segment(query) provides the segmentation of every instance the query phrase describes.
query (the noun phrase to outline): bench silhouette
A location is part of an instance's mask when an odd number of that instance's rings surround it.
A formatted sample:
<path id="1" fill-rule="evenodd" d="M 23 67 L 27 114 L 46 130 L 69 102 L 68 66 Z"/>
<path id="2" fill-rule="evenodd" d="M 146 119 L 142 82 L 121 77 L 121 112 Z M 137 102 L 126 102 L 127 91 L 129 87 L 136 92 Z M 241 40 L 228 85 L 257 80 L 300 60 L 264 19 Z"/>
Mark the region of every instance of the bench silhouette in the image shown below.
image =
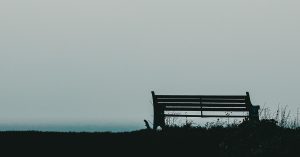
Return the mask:
<path id="1" fill-rule="evenodd" d="M 251 102 L 249 93 L 247 91 L 245 95 L 156 95 L 154 91 L 152 91 L 153 104 L 154 112 L 153 129 L 157 129 L 158 125 L 159 126 L 164 129 L 165 125 L 165 117 L 220 117 L 245 118 L 249 120 L 259 120 L 258 109 L 259 111 L 260 106 L 253 106 Z M 224 115 L 218 114 L 212 115 L 208 114 L 206 115 L 202 112 L 237 112 L 248 113 L 247 115 L 243 114 L 237 115 Z M 180 114 L 169 114 L 164 112 L 172 111 L 176 112 L 177 111 L 199 111 L 201 114 L 188 114 L 184 115 Z"/>

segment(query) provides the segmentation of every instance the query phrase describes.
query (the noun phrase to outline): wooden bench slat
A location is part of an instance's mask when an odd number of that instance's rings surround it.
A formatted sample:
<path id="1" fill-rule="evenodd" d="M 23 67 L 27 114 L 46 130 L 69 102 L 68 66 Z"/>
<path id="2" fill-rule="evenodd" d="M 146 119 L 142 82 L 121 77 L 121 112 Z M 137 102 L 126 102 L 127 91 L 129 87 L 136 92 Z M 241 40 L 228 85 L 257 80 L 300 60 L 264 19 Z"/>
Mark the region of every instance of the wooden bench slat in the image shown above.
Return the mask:
<path id="1" fill-rule="evenodd" d="M 163 110 L 168 111 L 233 111 L 231 112 L 237 111 L 241 111 L 245 112 L 246 111 L 250 111 L 246 108 L 190 108 L 180 107 L 176 107 L 170 108 L 168 107 Z"/>
<path id="2" fill-rule="evenodd" d="M 206 99 L 202 99 L 201 102 L 204 103 L 211 103 L 209 102 L 214 103 L 219 103 L 217 102 L 224 103 L 229 103 L 227 102 L 234 103 L 245 103 L 246 101 L 245 100 L 235 99 L 212 99 L 208 100 Z"/>
<path id="3" fill-rule="evenodd" d="M 201 98 L 197 99 L 193 98 L 194 99 L 177 99 L 171 98 L 173 99 L 157 99 L 157 102 L 195 102 L 210 103 L 230 103 L 228 102 L 233 103 L 245 103 L 245 100 L 233 99 L 213 99 L 215 100 L 211 99 L 210 100 L 200 99 Z"/>
<path id="4" fill-rule="evenodd" d="M 200 99 L 158 99 L 157 102 L 200 102 Z"/>
<path id="5" fill-rule="evenodd" d="M 188 106 L 195 107 L 195 106 L 199 107 L 203 106 L 201 107 L 247 107 L 247 105 L 245 104 L 227 104 L 229 103 L 223 104 L 212 103 L 210 104 L 201 104 L 200 106 L 200 103 L 159 103 L 159 105 L 162 105 L 166 107 L 169 106 L 181 106 L 186 107 Z"/>
<path id="6" fill-rule="evenodd" d="M 154 95 L 158 98 L 199 98 L 202 96 L 198 95 Z"/>
<path id="7" fill-rule="evenodd" d="M 248 115 L 229 115 L 231 116 L 223 115 L 177 115 L 169 114 L 165 114 L 166 117 L 204 117 L 202 118 L 209 117 L 224 117 L 235 118 L 239 118 L 248 117 Z"/>
<path id="8" fill-rule="evenodd" d="M 244 99 L 247 97 L 243 95 L 154 95 L 158 98 L 210 98 L 223 99 L 221 98 L 228 99 Z"/>

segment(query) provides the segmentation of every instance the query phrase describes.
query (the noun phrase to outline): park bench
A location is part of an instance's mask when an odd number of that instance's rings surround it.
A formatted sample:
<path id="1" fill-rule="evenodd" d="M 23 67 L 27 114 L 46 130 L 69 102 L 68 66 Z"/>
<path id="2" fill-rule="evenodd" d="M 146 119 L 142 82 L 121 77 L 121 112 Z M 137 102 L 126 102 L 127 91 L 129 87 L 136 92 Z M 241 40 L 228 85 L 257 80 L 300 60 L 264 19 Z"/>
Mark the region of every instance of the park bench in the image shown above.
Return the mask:
<path id="1" fill-rule="evenodd" d="M 152 91 L 154 114 L 153 129 L 157 129 L 158 125 L 159 126 L 164 129 L 165 125 L 165 118 L 168 117 L 217 117 L 240 118 L 244 118 L 250 120 L 259 120 L 259 116 L 258 111 L 260 107 L 258 106 L 253 106 L 250 100 L 250 96 L 248 92 L 244 95 L 156 95 L 154 91 Z M 193 112 L 198 114 L 186 114 L 174 113 L 170 114 L 170 112 Z M 240 115 L 231 115 L 227 113 L 237 112 Z M 226 112 L 226 115 L 219 113 L 221 112 Z M 208 112 L 213 114 L 203 114 Z"/>

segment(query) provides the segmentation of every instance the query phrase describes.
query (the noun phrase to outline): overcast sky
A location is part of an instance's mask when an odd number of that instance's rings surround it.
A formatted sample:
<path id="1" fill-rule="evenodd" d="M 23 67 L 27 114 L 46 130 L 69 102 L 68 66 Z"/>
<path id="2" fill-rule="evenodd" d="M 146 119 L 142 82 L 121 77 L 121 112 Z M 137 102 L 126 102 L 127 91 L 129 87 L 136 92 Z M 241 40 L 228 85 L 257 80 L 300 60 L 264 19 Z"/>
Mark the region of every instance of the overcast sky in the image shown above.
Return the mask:
<path id="1" fill-rule="evenodd" d="M 152 120 L 151 90 L 155 90 L 159 94 L 242 94 L 249 90 L 253 104 L 264 105 L 274 108 L 279 104 L 286 105 L 294 112 L 300 104 L 299 100 L 300 88 L 299 60 L 300 56 L 300 1 L 292 0 L 159 0 L 0 0 L 0 123 L 112 123 L 135 124 L 143 125 L 143 119 Z"/>

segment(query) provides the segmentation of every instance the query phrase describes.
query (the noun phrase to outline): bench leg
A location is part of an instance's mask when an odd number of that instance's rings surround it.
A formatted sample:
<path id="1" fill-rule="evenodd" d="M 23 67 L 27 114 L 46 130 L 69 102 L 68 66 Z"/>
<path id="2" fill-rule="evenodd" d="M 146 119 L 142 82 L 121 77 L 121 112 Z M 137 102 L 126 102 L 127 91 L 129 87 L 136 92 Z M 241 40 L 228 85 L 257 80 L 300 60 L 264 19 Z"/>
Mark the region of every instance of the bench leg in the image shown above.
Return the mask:
<path id="1" fill-rule="evenodd" d="M 154 121 L 153 125 L 153 129 L 156 130 L 159 125 L 162 129 L 163 128 L 165 127 L 165 118 L 164 114 L 163 109 L 155 107 L 154 108 L 154 118 L 153 123 Z"/>
<path id="2" fill-rule="evenodd" d="M 249 113 L 249 119 L 252 121 L 259 121 L 259 115 L 258 111 L 260 107 L 261 106 L 252 106 Z"/>
<path id="3" fill-rule="evenodd" d="M 164 110 L 163 106 L 159 105 L 158 104 L 154 102 L 153 105 L 154 113 L 153 128 L 155 131 L 159 125 L 162 128 L 166 127 L 165 126 L 165 121 Z"/>
<path id="4" fill-rule="evenodd" d="M 154 110 L 154 116 L 153 125 L 153 129 L 156 130 L 159 125 L 159 119 L 158 121 L 159 118 L 157 114 L 156 114 Z"/>
<path id="5" fill-rule="evenodd" d="M 154 92 L 155 91 L 150 92 L 152 93 L 153 103 L 154 116 L 153 123 L 153 129 L 156 130 L 158 126 L 162 127 L 163 129 L 165 126 L 164 110 L 163 106 L 159 105 L 158 106 L 157 99 L 157 98 Z"/>

